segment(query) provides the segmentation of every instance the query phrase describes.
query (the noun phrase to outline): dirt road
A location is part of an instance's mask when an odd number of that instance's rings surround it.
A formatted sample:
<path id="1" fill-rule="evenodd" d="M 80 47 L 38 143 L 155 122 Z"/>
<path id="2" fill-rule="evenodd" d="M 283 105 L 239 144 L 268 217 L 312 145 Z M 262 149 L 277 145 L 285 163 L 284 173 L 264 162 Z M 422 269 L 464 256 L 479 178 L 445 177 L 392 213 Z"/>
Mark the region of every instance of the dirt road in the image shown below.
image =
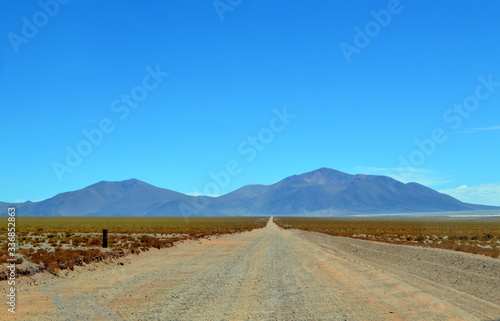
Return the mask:
<path id="1" fill-rule="evenodd" d="M 19 320 L 443 320 L 500 320 L 500 261 L 486 257 L 443 250 L 401 246 L 349 239 L 293 230 L 283 230 L 270 221 L 266 228 L 244 233 L 205 240 L 184 242 L 172 248 L 152 251 L 136 256 L 130 256 L 113 263 L 94 266 L 94 271 L 82 268 L 62 278 L 39 274 L 30 278 L 24 278 L 18 286 L 18 310 L 16 315 Z M 7 306 L 0 316 L 6 318 Z M 2 290 L 6 291 L 6 284 L 2 282 Z"/>

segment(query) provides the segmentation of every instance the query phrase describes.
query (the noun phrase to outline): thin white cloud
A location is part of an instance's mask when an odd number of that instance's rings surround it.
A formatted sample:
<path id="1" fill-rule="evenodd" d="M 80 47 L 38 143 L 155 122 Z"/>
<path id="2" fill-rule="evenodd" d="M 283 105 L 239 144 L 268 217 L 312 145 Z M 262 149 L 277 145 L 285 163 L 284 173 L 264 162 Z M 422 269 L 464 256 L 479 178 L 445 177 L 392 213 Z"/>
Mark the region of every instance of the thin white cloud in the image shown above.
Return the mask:
<path id="1" fill-rule="evenodd" d="M 440 190 L 441 193 L 447 194 L 458 199 L 463 202 L 479 204 L 500 206 L 500 183 L 492 183 L 490 184 L 483 184 L 472 186 L 463 185 L 453 189 Z"/>
<path id="2" fill-rule="evenodd" d="M 461 131 L 458 131 L 454 132 L 455 134 L 470 133 L 474 133 L 484 131 L 489 131 L 500 130 L 500 126 L 491 126 L 491 127 L 473 128 L 469 128 L 465 130 Z"/>
<path id="3" fill-rule="evenodd" d="M 480 131 L 485 131 L 496 130 L 500 130 L 500 126 L 492 126 L 492 127 L 476 128 L 471 128 L 471 130 Z"/>

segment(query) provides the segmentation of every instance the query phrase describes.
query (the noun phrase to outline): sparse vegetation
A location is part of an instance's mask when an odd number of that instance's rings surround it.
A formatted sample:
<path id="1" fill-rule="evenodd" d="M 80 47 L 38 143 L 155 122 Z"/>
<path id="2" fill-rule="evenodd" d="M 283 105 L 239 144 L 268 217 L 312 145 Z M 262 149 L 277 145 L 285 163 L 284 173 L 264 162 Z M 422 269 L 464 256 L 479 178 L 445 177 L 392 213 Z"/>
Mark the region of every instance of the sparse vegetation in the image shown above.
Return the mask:
<path id="1" fill-rule="evenodd" d="M 275 217 L 274 222 L 284 228 L 293 228 L 308 231 L 314 231 L 336 236 L 342 236 L 397 244 L 416 245 L 453 250 L 490 256 L 496 258 L 500 257 L 500 219 L 480 219 L 470 220 L 464 219 L 458 220 L 438 218 L 427 219 L 423 218 L 419 219 L 390 219 L 380 218 L 376 219 L 352 218 L 307 218 Z"/>
<path id="2" fill-rule="evenodd" d="M 68 269 L 73 270 L 74 266 L 104 260 L 110 257 L 119 257 L 130 253 L 137 254 L 150 248 L 155 248 L 159 249 L 172 246 L 176 241 L 188 239 L 195 239 L 217 235 L 247 231 L 265 226 L 269 218 L 257 217 L 148 217 L 17 217 L 17 232 L 19 248 L 17 252 L 19 258 L 18 263 L 23 259 L 42 266 L 46 270 L 55 274 L 60 270 Z M 8 257 L 7 231 L 0 229 L 0 263 L 5 263 Z M 104 228 L 108 228 L 108 250 L 102 251 L 102 232 Z"/>

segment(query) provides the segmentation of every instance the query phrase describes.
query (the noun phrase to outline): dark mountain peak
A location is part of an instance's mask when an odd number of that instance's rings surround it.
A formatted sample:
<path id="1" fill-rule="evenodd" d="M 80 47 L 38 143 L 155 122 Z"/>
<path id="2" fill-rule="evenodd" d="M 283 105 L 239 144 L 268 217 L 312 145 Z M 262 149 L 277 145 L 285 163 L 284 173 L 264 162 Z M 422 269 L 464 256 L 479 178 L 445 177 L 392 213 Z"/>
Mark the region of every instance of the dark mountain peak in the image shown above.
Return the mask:
<path id="1" fill-rule="evenodd" d="M 144 186 L 149 185 L 150 187 L 150 184 L 144 182 L 134 178 L 130 179 L 117 182 L 113 182 L 116 183 L 121 187 L 124 188 L 128 188 L 136 185 L 140 186 Z"/>
<path id="2" fill-rule="evenodd" d="M 123 190 L 133 188 L 151 186 L 150 184 L 144 182 L 134 178 L 133 179 L 129 179 L 120 181 L 101 181 L 97 183 L 91 185 L 86 188 L 91 189 L 95 189 L 100 190 L 104 189 Z"/>
<path id="3" fill-rule="evenodd" d="M 317 170 L 298 175 L 294 175 L 284 179 L 277 184 L 284 185 L 288 184 L 297 185 L 321 185 L 336 184 L 349 180 L 352 176 L 352 175 L 339 171 L 324 167 Z"/>
<path id="4" fill-rule="evenodd" d="M 312 171 L 301 174 L 300 176 L 306 177 L 311 176 L 333 177 L 338 176 L 352 176 L 352 175 L 336 170 L 330 168 L 322 167 L 322 168 Z"/>
<path id="5" fill-rule="evenodd" d="M 98 184 L 105 185 L 132 185 L 139 182 L 141 183 L 145 183 L 135 178 L 131 178 L 133 179 L 129 179 L 118 181 L 108 181 L 104 180 L 94 184 L 92 185 L 100 185 Z"/>

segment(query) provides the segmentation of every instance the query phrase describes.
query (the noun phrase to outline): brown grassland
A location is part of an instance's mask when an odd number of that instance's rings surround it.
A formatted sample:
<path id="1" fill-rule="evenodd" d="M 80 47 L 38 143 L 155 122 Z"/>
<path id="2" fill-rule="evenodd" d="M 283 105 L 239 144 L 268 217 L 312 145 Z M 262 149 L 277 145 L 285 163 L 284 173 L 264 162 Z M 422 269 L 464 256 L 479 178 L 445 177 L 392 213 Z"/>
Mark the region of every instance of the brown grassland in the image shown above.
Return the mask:
<path id="1" fill-rule="evenodd" d="M 225 234 L 242 232 L 265 226 L 268 218 L 261 217 L 97 217 L 18 217 L 16 221 L 17 249 L 18 264 L 26 261 L 35 264 L 41 269 L 56 274 L 61 270 L 69 269 L 86 264 L 124 256 L 130 254 L 138 254 L 151 248 L 159 249 L 172 246 L 176 241 L 203 238 Z M 396 244 L 415 245 L 447 249 L 485 255 L 496 258 L 500 257 L 500 219 L 473 219 L 425 218 L 414 219 L 404 218 L 393 219 L 385 218 L 323 218 L 275 217 L 274 221 L 283 228 L 319 232 L 327 234 Z M 0 263 L 6 263 L 8 258 L 7 227 L 0 227 Z M 108 229 L 108 249 L 102 249 L 102 232 L 104 228 Z"/>
<path id="2" fill-rule="evenodd" d="M 54 274 L 61 270 L 68 269 L 73 270 L 74 266 L 124 256 L 128 254 L 138 254 L 151 248 L 163 248 L 172 246 L 174 242 L 182 240 L 203 238 L 225 234 L 242 232 L 266 226 L 268 218 L 260 217 L 112 217 L 17 217 L 16 224 L 17 249 L 16 250 L 17 264 L 27 261 L 35 264 L 42 269 Z M 0 263 L 6 263 L 8 258 L 7 227 L 0 227 Z M 102 229 L 108 229 L 108 249 L 102 249 Z"/>
<path id="3" fill-rule="evenodd" d="M 335 236 L 341 236 L 396 244 L 415 245 L 446 249 L 490 256 L 497 259 L 500 255 L 500 218 L 478 218 L 474 219 L 462 218 L 458 219 L 450 218 L 401 218 L 397 219 L 391 218 L 316 218 L 290 217 L 274 217 L 275 224 L 287 229 L 296 229 L 319 232 Z"/>

